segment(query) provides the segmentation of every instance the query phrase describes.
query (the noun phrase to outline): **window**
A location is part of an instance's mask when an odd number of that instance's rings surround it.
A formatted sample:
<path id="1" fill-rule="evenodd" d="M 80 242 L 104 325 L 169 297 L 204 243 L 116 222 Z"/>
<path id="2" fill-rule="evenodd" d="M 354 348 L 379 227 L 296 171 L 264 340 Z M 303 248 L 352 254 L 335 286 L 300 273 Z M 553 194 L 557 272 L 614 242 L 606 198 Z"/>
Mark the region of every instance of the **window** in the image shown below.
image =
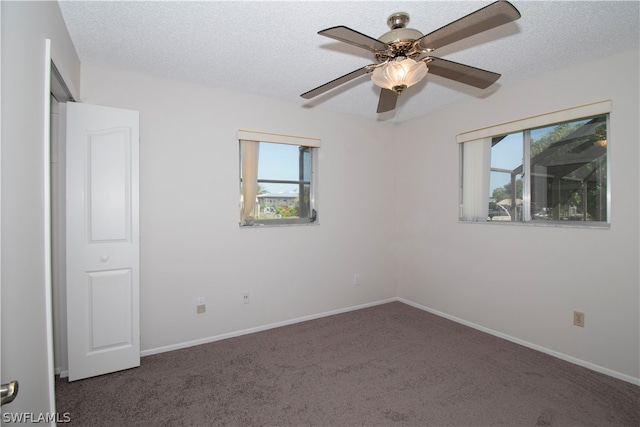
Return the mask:
<path id="1" fill-rule="evenodd" d="M 607 224 L 609 220 L 609 188 L 607 155 L 608 145 L 608 122 L 610 103 L 606 102 L 561 112 L 485 129 L 460 136 L 462 158 L 461 221 L 550 223 L 557 222 L 569 224 Z M 570 118 L 562 121 L 550 122 L 549 119 Z M 522 124 L 539 125 L 522 129 Z M 599 114 L 579 117 L 586 112 Z M 491 134 L 500 130 L 509 132 Z"/>
<path id="2" fill-rule="evenodd" d="M 309 224 L 317 221 L 317 204 L 315 187 L 316 167 L 316 152 L 319 146 L 319 140 L 313 139 L 270 134 L 240 131 L 240 226 L 288 225 L 293 224 Z"/>

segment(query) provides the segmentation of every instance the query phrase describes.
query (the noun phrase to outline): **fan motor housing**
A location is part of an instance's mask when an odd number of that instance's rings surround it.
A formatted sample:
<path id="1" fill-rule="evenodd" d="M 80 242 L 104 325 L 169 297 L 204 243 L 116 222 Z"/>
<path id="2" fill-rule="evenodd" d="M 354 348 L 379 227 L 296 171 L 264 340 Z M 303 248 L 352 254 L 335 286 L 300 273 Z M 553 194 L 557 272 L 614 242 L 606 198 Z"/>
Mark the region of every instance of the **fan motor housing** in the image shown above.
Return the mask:
<path id="1" fill-rule="evenodd" d="M 424 36 L 420 31 L 406 27 L 410 20 L 409 14 L 405 12 L 398 12 L 391 15 L 387 18 L 387 24 L 391 30 L 379 37 L 379 40 L 385 43 L 413 41 Z"/>
<path id="2" fill-rule="evenodd" d="M 396 42 L 402 42 L 407 41 L 412 42 L 424 36 L 420 31 L 410 28 L 398 28 L 390 31 L 384 34 L 377 39 L 388 44 Z"/>
<path id="3" fill-rule="evenodd" d="M 424 35 L 418 30 L 406 27 L 410 19 L 408 14 L 404 12 L 397 12 L 388 17 L 387 23 L 391 30 L 379 37 L 378 40 L 389 45 L 391 49 L 383 54 L 377 53 L 376 58 L 380 63 L 390 57 L 405 56 L 413 47 L 413 42 Z"/>

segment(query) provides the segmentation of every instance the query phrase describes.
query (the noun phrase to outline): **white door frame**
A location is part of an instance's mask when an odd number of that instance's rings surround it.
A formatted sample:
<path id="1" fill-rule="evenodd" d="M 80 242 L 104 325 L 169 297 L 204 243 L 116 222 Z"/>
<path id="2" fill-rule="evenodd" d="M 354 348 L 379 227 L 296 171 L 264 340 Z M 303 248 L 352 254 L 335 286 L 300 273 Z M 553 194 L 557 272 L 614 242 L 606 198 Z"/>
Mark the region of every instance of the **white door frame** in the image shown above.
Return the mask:
<path id="1" fill-rule="evenodd" d="M 65 174 L 66 163 L 65 146 L 66 135 L 65 131 L 67 102 L 75 102 L 75 98 L 52 60 L 51 65 L 51 94 L 58 102 L 57 114 L 52 114 L 51 138 L 52 142 L 51 167 L 53 191 L 51 200 L 52 210 L 52 258 L 52 276 L 53 332 L 54 368 L 55 374 L 63 378 L 68 376 L 66 318 L 66 263 L 65 224 L 66 220 L 65 211 L 65 193 L 66 189 Z"/>
<path id="2" fill-rule="evenodd" d="M 20 385 L 16 403 L 2 408 L 2 413 L 14 413 L 28 421 L 27 411 L 55 413 L 55 384 L 53 366 L 53 355 L 51 290 L 51 226 L 50 221 L 51 210 L 50 175 L 50 153 L 51 73 L 52 41 L 48 39 L 38 37 L 38 41 L 34 41 L 37 51 L 28 55 L 29 60 L 37 58 L 38 68 L 30 70 L 37 80 L 33 82 L 34 88 L 28 94 L 35 94 L 36 98 L 33 105 L 31 95 L 25 103 L 19 106 L 32 105 L 33 111 L 31 118 L 21 115 L 17 117 L 23 124 L 33 123 L 33 129 L 28 133 L 33 137 L 27 148 L 34 151 L 38 159 L 35 166 L 38 170 L 38 174 L 23 190 L 31 193 L 29 203 L 36 202 L 35 211 L 30 211 L 29 218 L 34 218 L 40 224 L 34 224 L 38 232 L 36 236 L 30 236 L 35 259 L 38 263 L 36 276 L 31 272 L 29 276 L 29 288 L 34 291 L 33 299 L 37 302 L 44 302 L 44 311 L 39 311 L 36 323 L 28 325 L 36 335 L 21 334 L 21 324 L 11 325 L 11 334 L 6 334 L 9 342 L 18 346 L 14 349 L 8 346 L 4 336 L 0 342 L 4 344 L 4 354 L 11 363 L 3 373 L 3 383 L 12 380 L 25 380 L 28 386 Z M 38 339 L 37 349 L 44 347 L 44 354 L 30 355 L 25 360 L 37 360 L 37 365 L 30 368 L 25 363 L 20 364 L 21 344 Z M 5 297 L 14 293 L 6 293 L 7 287 L 13 291 L 20 287 L 20 270 L 10 267 L 10 283 L 3 282 L 1 288 Z M 21 299 L 13 307 L 18 310 L 43 309 L 40 305 L 24 306 L 30 301 Z M 21 186 L 21 182 L 11 183 L 4 182 L 13 197 Z M 11 136 L 19 129 L 14 125 L 7 127 L 6 121 L 0 134 L 4 136 L 5 129 L 9 130 Z M 3 96 L 7 93 L 10 98 L 16 99 L 16 91 L 5 86 Z M 11 142 L 2 138 L 2 148 L 11 147 Z M 4 332 L 7 332 L 11 319 L 4 319 Z M 1 116 L 3 121 L 13 114 L 3 111 Z M 11 154 L 27 152 L 21 148 L 18 150 L 10 150 Z M 6 230 L 1 230 L 3 243 L 7 239 Z M 6 260 L 7 251 L 0 255 L 0 261 Z M 20 213 L 13 207 L 9 210 L 13 214 Z M 6 60 L 4 50 L 0 55 L 1 60 Z M 4 367 L 5 360 L 1 360 L 0 367 Z M 38 407 L 32 407 L 30 403 L 37 403 Z M 36 395 L 38 401 L 30 402 Z M 39 379 L 35 388 L 34 379 Z M 5 4 L 0 9 L 2 15 Z M 9 206 L 2 206 L 4 215 L 4 210 Z M 16 233 L 10 233 L 13 239 Z"/>
<path id="3" fill-rule="evenodd" d="M 44 221 L 44 273 L 45 301 L 47 337 L 47 361 L 49 400 L 50 413 L 55 413 L 55 374 L 54 365 L 53 332 L 52 289 L 51 246 L 51 163 L 51 122 L 51 40 L 46 38 L 44 81 L 44 89 L 43 99 L 44 105 L 44 118 L 43 147 L 44 153 L 43 160 L 43 175 L 44 213 L 43 217 Z"/>

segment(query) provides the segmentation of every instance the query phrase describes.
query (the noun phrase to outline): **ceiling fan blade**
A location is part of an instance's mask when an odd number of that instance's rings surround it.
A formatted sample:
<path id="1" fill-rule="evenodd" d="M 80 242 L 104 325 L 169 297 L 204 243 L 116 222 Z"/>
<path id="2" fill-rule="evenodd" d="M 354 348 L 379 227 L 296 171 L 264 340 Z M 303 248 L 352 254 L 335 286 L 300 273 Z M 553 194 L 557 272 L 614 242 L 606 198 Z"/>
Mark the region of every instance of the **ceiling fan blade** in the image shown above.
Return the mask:
<path id="1" fill-rule="evenodd" d="M 372 52 L 379 51 L 383 51 L 387 49 L 388 45 L 376 39 L 349 28 L 344 26 L 338 26 L 319 31 L 318 34 L 350 44 Z"/>
<path id="2" fill-rule="evenodd" d="M 377 109 L 377 113 L 382 113 L 394 110 L 396 106 L 399 95 L 395 92 L 391 90 L 383 88 L 380 94 L 379 101 Z"/>
<path id="3" fill-rule="evenodd" d="M 310 99 L 323 93 L 329 90 L 339 86 L 352 80 L 358 77 L 366 74 L 371 71 L 370 66 L 365 66 L 335 79 L 309 91 L 301 94 L 301 98 Z"/>
<path id="4" fill-rule="evenodd" d="M 438 29 L 418 39 L 420 48 L 433 50 L 482 32 L 519 19 L 521 16 L 519 12 L 509 1 L 500 0 L 491 4 Z"/>
<path id="5" fill-rule="evenodd" d="M 433 74 L 479 88 L 484 89 L 496 82 L 500 78 L 500 74 L 473 67 L 459 63 L 434 57 L 430 57 L 431 61 L 427 63 L 429 74 Z"/>

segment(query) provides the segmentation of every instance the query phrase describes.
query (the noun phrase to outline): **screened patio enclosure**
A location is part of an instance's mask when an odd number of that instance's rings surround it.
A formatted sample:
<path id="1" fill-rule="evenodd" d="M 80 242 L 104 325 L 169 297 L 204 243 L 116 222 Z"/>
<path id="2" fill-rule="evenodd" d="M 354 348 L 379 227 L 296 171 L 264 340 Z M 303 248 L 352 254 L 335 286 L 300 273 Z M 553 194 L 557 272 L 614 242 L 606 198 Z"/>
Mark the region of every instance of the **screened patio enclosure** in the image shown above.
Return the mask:
<path id="1" fill-rule="evenodd" d="M 492 168 L 492 173 L 510 174 L 510 185 L 504 185 L 510 192 L 506 199 L 492 200 L 495 215 L 499 214 L 500 209 L 507 209 L 511 221 L 522 221 L 523 185 L 527 185 L 529 191 L 531 220 L 572 221 L 607 221 L 607 114 L 587 119 L 552 125 L 547 127 L 523 131 L 524 151 L 523 162 L 513 170 L 498 169 Z M 507 135 L 492 138 L 492 147 L 497 146 Z M 525 177 L 529 163 L 530 177 L 527 184 Z"/>

